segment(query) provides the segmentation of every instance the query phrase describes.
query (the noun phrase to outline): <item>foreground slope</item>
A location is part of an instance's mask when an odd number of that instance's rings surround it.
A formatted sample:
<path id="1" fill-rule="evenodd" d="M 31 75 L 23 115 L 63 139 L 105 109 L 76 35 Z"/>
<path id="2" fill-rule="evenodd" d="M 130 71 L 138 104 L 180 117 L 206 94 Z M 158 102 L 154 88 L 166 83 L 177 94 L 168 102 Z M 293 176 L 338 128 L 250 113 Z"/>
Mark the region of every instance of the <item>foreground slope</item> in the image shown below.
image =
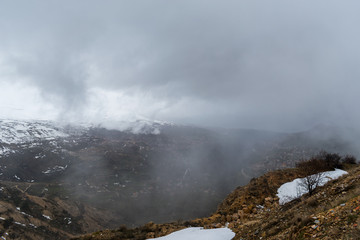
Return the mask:
<path id="1" fill-rule="evenodd" d="M 229 227 L 237 233 L 235 239 L 259 239 L 260 237 L 264 239 L 307 239 L 313 237 L 319 239 L 358 239 L 360 231 L 358 226 L 359 222 L 359 216 L 360 174 L 360 168 L 358 167 L 348 170 L 349 174 L 343 176 L 338 179 L 328 182 L 324 187 L 318 187 L 312 197 L 307 194 L 284 205 L 280 205 L 276 196 L 276 189 L 285 182 L 291 181 L 294 178 L 288 178 L 289 172 L 293 172 L 297 178 L 303 176 L 296 174 L 296 169 L 278 171 L 274 173 L 270 173 L 253 181 L 247 189 L 241 188 L 234 191 L 220 206 L 217 212 L 214 216 L 224 216 L 229 223 Z M 255 189 L 266 188 L 268 185 L 271 190 L 268 192 L 260 191 Z M 240 200 L 245 198 L 249 199 L 246 205 Z M 278 182 L 274 184 L 266 184 L 267 181 Z M 224 225 L 224 220 L 219 222 Z"/>
<path id="2" fill-rule="evenodd" d="M 80 237 L 75 239 L 144 239 L 163 236 L 183 228 L 199 226 L 206 228 L 214 228 L 227 226 L 236 233 L 235 239 L 312 239 L 359 239 L 360 235 L 360 167 L 356 166 L 346 170 L 350 173 L 330 182 L 322 187 L 318 187 L 312 196 L 305 194 L 300 198 L 283 205 L 279 205 L 279 200 L 276 196 L 277 190 L 281 185 L 294 179 L 303 176 L 298 169 L 289 169 L 270 172 L 258 178 L 254 179 L 246 186 L 237 188 L 219 206 L 218 210 L 210 217 L 190 221 L 165 224 L 158 224 L 150 223 L 136 229 L 129 229 L 123 228 L 116 230 L 109 230 Z"/>

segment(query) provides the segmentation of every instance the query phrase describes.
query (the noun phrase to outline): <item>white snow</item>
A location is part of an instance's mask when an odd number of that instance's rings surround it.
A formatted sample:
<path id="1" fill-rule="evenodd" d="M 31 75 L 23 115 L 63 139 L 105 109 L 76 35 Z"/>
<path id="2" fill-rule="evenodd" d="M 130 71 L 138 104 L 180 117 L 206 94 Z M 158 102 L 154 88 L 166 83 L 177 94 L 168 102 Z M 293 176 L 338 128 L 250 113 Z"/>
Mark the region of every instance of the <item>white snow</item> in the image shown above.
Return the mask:
<path id="1" fill-rule="evenodd" d="M 43 174 L 51 174 L 56 172 L 60 172 L 66 170 L 68 166 L 69 165 L 61 166 L 55 165 L 57 166 L 55 166 L 51 169 L 45 170 L 47 171 L 42 171 Z"/>
<path id="2" fill-rule="evenodd" d="M 72 222 L 71 218 L 69 217 L 65 217 L 64 220 L 67 221 L 67 224 L 71 224 Z"/>
<path id="3" fill-rule="evenodd" d="M 14 223 L 21 226 L 26 227 L 26 224 L 21 224 L 23 223 L 17 222 L 15 221 Z"/>
<path id="4" fill-rule="evenodd" d="M 63 123 L 48 121 L 16 120 L 0 119 L 0 155 L 9 154 L 14 151 L 3 145 L 18 144 L 25 144 L 33 146 L 37 145 L 36 141 L 45 140 L 56 140 L 54 139 L 69 137 L 69 135 L 79 135 L 90 128 L 97 127 L 103 127 L 110 130 L 129 131 L 135 134 L 159 134 L 162 126 L 168 126 L 173 124 L 165 122 L 148 120 L 143 118 L 132 121 L 123 121 L 109 122 L 105 121 L 100 124 L 80 124 L 72 125 Z M 56 148 L 57 142 L 51 142 Z"/>
<path id="5" fill-rule="evenodd" d="M 31 223 L 29 223 L 29 226 L 34 227 L 32 228 L 37 228 L 37 226 Z"/>
<path id="6" fill-rule="evenodd" d="M 280 187 L 277 192 L 277 196 L 279 197 L 279 204 L 282 205 L 287 203 L 307 193 L 308 192 L 305 188 L 301 187 L 301 184 L 304 178 L 298 178 L 290 182 L 286 183 L 280 186 Z M 323 172 L 320 179 L 319 186 L 323 186 L 324 185 L 329 181 L 336 179 L 343 175 L 349 173 L 345 171 L 340 169 L 334 169 L 336 170 L 332 171 Z"/>
<path id="7" fill-rule="evenodd" d="M 9 120 L 0 120 L 0 143 L 10 144 L 14 144 L 30 142 L 37 140 L 50 140 L 61 137 L 67 137 L 68 135 L 59 127 L 55 127 L 53 123 L 45 121 L 31 121 Z"/>
<path id="8" fill-rule="evenodd" d="M 15 153 L 15 151 L 7 147 L 1 146 L 0 147 L 0 156 L 7 156 L 11 154 L 11 153 Z"/>
<path id="9" fill-rule="evenodd" d="M 231 240 L 235 235 L 234 231 L 233 233 L 229 228 L 206 229 L 204 229 L 200 227 L 190 227 L 192 228 L 187 228 L 173 233 L 163 237 L 156 238 L 154 239 L 161 240 Z"/>
<path id="10" fill-rule="evenodd" d="M 49 220 L 52 220 L 50 216 L 42 214 L 43 217 Z"/>
<path id="11" fill-rule="evenodd" d="M 103 127 L 109 130 L 128 131 L 135 134 L 152 134 L 157 135 L 161 133 L 161 127 L 175 125 L 173 124 L 168 122 L 153 120 L 147 119 L 142 117 L 138 117 L 136 120 L 118 121 L 105 121 L 100 124 L 99 123 L 99 127 Z"/>

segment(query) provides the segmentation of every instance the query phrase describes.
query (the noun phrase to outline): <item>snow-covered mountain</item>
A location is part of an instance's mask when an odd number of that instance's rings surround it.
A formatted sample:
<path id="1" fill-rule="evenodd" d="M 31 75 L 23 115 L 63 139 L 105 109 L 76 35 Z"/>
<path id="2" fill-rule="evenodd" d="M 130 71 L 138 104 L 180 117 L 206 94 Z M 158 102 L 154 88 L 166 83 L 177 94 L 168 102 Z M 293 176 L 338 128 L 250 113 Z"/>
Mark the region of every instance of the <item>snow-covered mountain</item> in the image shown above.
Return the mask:
<path id="1" fill-rule="evenodd" d="M 58 126 L 51 122 L 45 121 L 30 121 L 8 120 L 0 120 L 0 143 L 11 144 L 16 144 L 36 141 L 43 140 L 52 140 L 52 139 L 68 137 L 68 135 L 64 129 Z"/>
<path id="2" fill-rule="evenodd" d="M 84 123 L 80 124 L 75 124 L 61 123 L 49 121 L 19 120 L 12 120 L 4 119 L 0 121 L 0 144 L 18 144 L 46 140 L 51 140 L 68 137 L 72 135 L 78 135 L 92 128 L 104 128 L 110 130 L 116 130 L 130 132 L 136 134 L 159 134 L 163 126 L 167 125 L 171 125 L 170 123 L 158 121 L 153 121 L 145 119 L 130 121 L 106 122 L 99 124 Z M 0 156 L 2 151 L 6 151 L 0 149 Z"/>
<path id="3" fill-rule="evenodd" d="M 136 134 L 159 134 L 161 133 L 161 129 L 165 126 L 174 126 L 174 124 L 168 122 L 155 120 L 151 120 L 143 118 L 139 119 L 138 119 L 131 121 L 115 121 L 101 122 L 103 123 L 97 125 L 97 127 L 100 127 L 111 130 L 125 131 L 130 132 Z"/>
<path id="4" fill-rule="evenodd" d="M 31 152 L 38 151 L 35 155 L 31 154 L 25 158 L 45 159 L 49 159 L 49 155 L 56 155 L 58 159 L 66 158 L 63 156 L 65 150 L 71 148 L 81 145 L 86 148 L 90 144 L 92 132 L 103 132 L 110 131 L 119 132 L 138 135 L 136 134 L 156 135 L 160 134 L 161 130 L 164 126 L 170 126 L 171 124 L 165 122 L 155 121 L 144 119 L 132 121 L 105 122 L 100 124 L 80 123 L 69 123 L 48 121 L 30 120 L 18 120 L 0 119 L 0 158 L 7 158 L 12 159 L 18 155 L 27 152 Z M 42 173 L 52 173 L 53 166 L 48 166 Z M 62 172 L 65 168 L 66 163 L 62 163 Z M 53 158 L 47 162 L 53 162 Z M 56 162 L 55 169 L 59 162 Z M 0 175 L 1 173 L 1 164 L 0 166 Z"/>

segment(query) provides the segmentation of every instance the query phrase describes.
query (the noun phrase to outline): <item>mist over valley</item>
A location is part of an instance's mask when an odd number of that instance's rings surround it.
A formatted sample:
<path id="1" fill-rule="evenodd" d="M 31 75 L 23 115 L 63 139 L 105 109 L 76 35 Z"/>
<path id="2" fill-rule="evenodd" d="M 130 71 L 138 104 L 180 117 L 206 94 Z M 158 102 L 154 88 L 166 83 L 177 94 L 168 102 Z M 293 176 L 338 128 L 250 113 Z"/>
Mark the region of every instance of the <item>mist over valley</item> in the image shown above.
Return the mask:
<path id="1" fill-rule="evenodd" d="M 281 133 L 257 130 L 235 129 L 210 129 L 166 123 L 137 121 L 126 125 L 131 127 L 121 131 L 98 126 L 66 124 L 47 121 L 35 121 L 1 120 L 1 154 L 0 177 L 2 188 L 6 189 L 1 200 L 21 209 L 31 216 L 37 216 L 43 221 L 47 222 L 42 215 L 51 216 L 50 226 L 59 229 L 48 234 L 50 236 L 61 231 L 78 234 L 105 228 L 115 228 L 123 224 L 129 227 L 136 227 L 151 221 L 161 223 L 205 217 L 215 211 L 219 203 L 235 188 L 249 182 L 251 178 L 256 177 L 271 170 L 294 167 L 296 162 L 306 159 L 322 150 L 347 154 L 351 153 L 356 154 L 349 135 L 340 135 L 345 132 L 330 126 L 318 126 L 308 131 L 293 133 Z M 45 212 L 33 198 L 39 198 L 51 204 L 50 214 Z M 13 210 L 5 209 L 0 214 L 10 217 Z M 10 191 L 19 191 L 20 199 L 16 199 Z M 25 218 L 21 220 L 29 225 L 33 220 Z M 82 213 L 75 215 L 71 210 L 73 207 Z M 65 218 L 71 220 L 71 224 L 62 224 Z M 35 234 L 45 235 L 34 229 Z"/>
<path id="2" fill-rule="evenodd" d="M 238 239 L 303 239 L 309 232 L 324 229 L 323 218 L 312 220 L 315 215 L 338 209 L 333 203 L 345 204 L 349 214 L 340 211 L 348 225 L 347 232 L 332 225 L 329 239 L 360 239 L 360 218 L 351 198 L 359 195 L 357 184 L 357 160 L 360 156 L 360 115 L 358 110 L 360 82 L 360 63 L 359 1 L 342 2 L 330 0 L 292 2 L 283 0 L 263 1 L 247 1 L 186 0 L 178 1 L 108 0 L 16 1 L 3 0 L 0 4 L 0 239 L 109 239 L 142 240 L 160 237 L 187 227 L 219 228 Z M 297 178 L 305 178 L 341 167 L 347 175 L 328 183 L 317 190 L 311 191 L 284 205 L 278 203 L 276 192 L 280 186 Z M 311 166 L 306 171 L 300 167 Z"/>

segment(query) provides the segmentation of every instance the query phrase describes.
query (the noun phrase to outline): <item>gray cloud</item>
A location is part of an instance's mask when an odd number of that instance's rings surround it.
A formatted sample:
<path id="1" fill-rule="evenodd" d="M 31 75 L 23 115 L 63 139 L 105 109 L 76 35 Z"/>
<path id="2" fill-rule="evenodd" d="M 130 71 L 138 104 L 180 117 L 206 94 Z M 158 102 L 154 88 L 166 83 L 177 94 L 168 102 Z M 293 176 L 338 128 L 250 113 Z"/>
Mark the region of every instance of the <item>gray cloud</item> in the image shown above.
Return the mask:
<path id="1" fill-rule="evenodd" d="M 138 98 L 137 113 L 172 121 L 206 125 L 294 130 L 309 127 L 320 122 L 332 122 L 340 124 L 355 124 L 360 117 L 356 110 L 358 99 L 360 49 L 358 45 L 360 35 L 357 25 L 360 19 L 356 11 L 360 4 L 355 1 L 340 3 L 336 1 L 304 1 L 300 2 L 274 1 L 266 3 L 259 1 L 198 1 L 109 1 L 101 4 L 97 1 L 3 1 L 0 13 L 0 48 L 3 63 L 14 67 L 16 80 L 38 87 L 45 100 L 70 112 L 80 112 L 88 107 L 91 97 L 89 90 L 95 88 Z M 124 100 L 119 98 L 117 104 L 122 105 Z"/>

